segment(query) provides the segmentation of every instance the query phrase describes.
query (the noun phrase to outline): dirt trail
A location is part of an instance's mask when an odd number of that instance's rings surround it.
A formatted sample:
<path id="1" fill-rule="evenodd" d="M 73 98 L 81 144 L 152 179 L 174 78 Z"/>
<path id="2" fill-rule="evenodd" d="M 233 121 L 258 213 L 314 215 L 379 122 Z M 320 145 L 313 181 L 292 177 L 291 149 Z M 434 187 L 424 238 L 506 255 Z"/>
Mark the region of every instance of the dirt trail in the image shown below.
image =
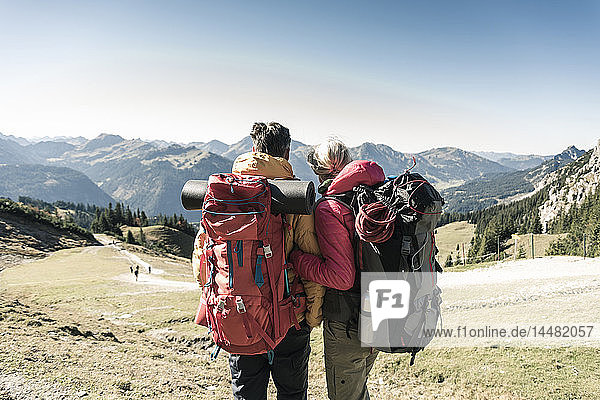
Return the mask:
<path id="1" fill-rule="evenodd" d="M 132 273 L 125 273 L 115 276 L 114 279 L 125 282 L 136 283 L 142 285 L 148 285 L 158 287 L 172 291 L 191 291 L 198 290 L 198 285 L 193 282 L 178 281 L 165 279 L 155 275 L 165 275 L 165 271 L 155 267 L 142 259 L 137 255 L 130 252 L 122 248 L 118 243 L 111 239 L 101 235 L 96 235 L 97 240 L 105 246 L 113 249 L 119 253 L 119 255 L 129 260 L 133 265 L 137 265 L 141 267 L 137 281 Z M 139 294 L 144 294 L 148 292 L 143 291 Z M 152 272 L 149 274 L 145 272 L 150 271 Z"/>
<path id="2" fill-rule="evenodd" d="M 600 345 L 600 308 L 593 306 L 600 297 L 600 259 L 583 259 L 579 257 L 547 257 L 531 260 L 521 260 L 499 263 L 490 267 L 468 271 L 443 273 L 439 280 L 439 285 L 443 291 L 442 296 L 443 302 L 442 307 L 443 325 L 447 328 L 456 328 L 462 326 L 477 328 L 484 327 L 510 328 L 516 326 L 593 326 L 591 335 L 585 338 L 529 337 L 525 340 L 517 340 L 530 345 L 542 346 L 553 344 Z M 462 346 L 514 343 L 516 339 L 505 340 L 484 338 L 463 338 L 463 340 L 441 340 L 440 344 Z"/>

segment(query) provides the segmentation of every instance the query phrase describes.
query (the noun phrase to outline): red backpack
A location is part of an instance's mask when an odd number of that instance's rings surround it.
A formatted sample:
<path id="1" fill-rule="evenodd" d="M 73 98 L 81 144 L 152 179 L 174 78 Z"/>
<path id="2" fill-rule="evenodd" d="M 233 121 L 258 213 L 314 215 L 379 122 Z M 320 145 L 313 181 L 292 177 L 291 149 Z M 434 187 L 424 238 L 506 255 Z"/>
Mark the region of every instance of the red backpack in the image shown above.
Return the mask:
<path id="1" fill-rule="evenodd" d="M 289 285 L 287 269 L 292 265 L 286 263 L 284 237 L 285 215 L 271 215 L 271 190 L 266 178 L 257 176 L 230 174 L 215 174 L 209 177 L 207 190 L 203 205 L 201 222 L 207 238 L 204 244 L 205 281 L 196 323 L 208 327 L 217 346 L 213 356 L 222 348 L 231 353 L 248 355 L 266 353 L 272 362 L 273 350 L 282 340 L 292 325 L 299 329 L 296 314 L 305 310 L 306 300 L 298 276 L 293 284 Z"/>

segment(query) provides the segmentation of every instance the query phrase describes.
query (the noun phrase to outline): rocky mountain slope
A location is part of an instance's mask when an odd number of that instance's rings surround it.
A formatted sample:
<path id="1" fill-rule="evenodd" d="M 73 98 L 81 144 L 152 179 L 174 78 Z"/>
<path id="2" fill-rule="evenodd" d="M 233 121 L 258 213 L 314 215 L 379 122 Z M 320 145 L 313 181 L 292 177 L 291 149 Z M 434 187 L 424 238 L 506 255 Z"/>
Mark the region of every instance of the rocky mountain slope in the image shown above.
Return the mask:
<path id="1" fill-rule="evenodd" d="M 34 156 L 28 153 L 24 146 L 16 142 L 5 136 L 6 137 L 0 137 L 0 164 L 11 164 L 11 165 L 23 163 L 35 163 L 39 161 L 39 158 Z"/>
<path id="2" fill-rule="evenodd" d="M 548 191 L 548 199 L 540 208 L 540 220 L 543 230 L 546 230 L 547 224 L 559 215 L 567 212 L 572 206 L 581 204 L 588 195 L 595 192 L 600 184 L 600 140 L 597 146 L 576 161 L 556 171 L 544 176 L 539 182 L 538 187 L 547 187 Z"/>
<path id="3" fill-rule="evenodd" d="M 543 186 L 543 179 L 549 174 L 581 157 L 586 152 L 572 146 L 538 166 L 527 170 L 504 173 L 496 173 L 488 174 L 459 186 L 446 189 L 441 191 L 446 203 L 445 211 L 450 212 L 466 212 L 486 208 L 499 203 L 508 202 L 521 198 Z"/>
<path id="4" fill-rule="evenodd" d="M 427 162 L 428 167 L 424 167 L 426 177 L 431 180 L 434 184 L 438 183 L 438 189 L 442 189 L 469 181 L 491 173 L 501 173 L 513 170 L 497 163 L 476 155 L 476 154 L 452 147 L 446 147 L 429 150 L 417 154 L 418 158 Z M 415 169 L 418 171 L 419 163 L 418 161 Z"/>
<path id="5" fill-rule="evenodd" d="M 115 198 L 128 204 L 133 208 L 142 208 L 151 215 L 161 212 L 167 214 L 179 213 L 183 211 L 179 197 L 182 186 L 188 179 L 206 179 L 211 173 L 231 170 L 231 161 L 217 155 L 191 147 L 173 145 L 161 149 L 150 143 L 139 140 L 125 140 L 119 136 L 103 135 L 48 162 L 57 165 L 63 165 L 78 169 L 87 175 L 105 191 Z"/>
<path id="6" fill-rule="evenodd" d="M 455 186 L 490 173 L 500 173 L 514 170 L 513 169 L 472 153 L 456 148 L 438 148 L 415 154 L 416 164 L 414 171 L 420 173 L 428 179 L 439 188 Z M 397 175 L 413 165 L 413 155 L 400 152 L 384 144 L 374 144 L 368 142 L 350 149 L 353 158 L 375 160 L 382 166 L 387 175 Z M 303 180 L 317 180 L 306 161 L 306 155 L 312 146 L 296 141 L 292 141 L 290 156 L 290 162 L 296 175 Z M 239 155 L 252 149 L 252 142 L 249 136 L 229 146 L 225 149 L 225 143 L 213 141 L 208 143 L 198 142 L 192 144 L 199 149 L 219 151 L 223 157 L 233 160 Z"/>
<path id="7" fill-rule="evenodd" d="M 23 145 L 15 142 L 12 137 L 2 136 L 0 140 L 10 144 L 0 147 L 0 163 L 10 164 L 29 162 L 75 169 L 85 174 L 105 192 L 116 200 L 125 202 L 134 208 L 140 207 L 153 214 L 161 212 L 167 214 L 183 212 L 179 200 L 179 192 L 184 182 L 189 179 L 206 179 L 212 172 L 229 171 L 233 160 L 239 155 L 252 149 L 252 142 L 249 136 L 231 145 L 215 140 L 184 145 L 160 141 L 126 140 L 117 135 L 102 134 L 93 139 L 82 142 L 78 140 L 65 138 L 54 141 L 43 140 Z M 397 175 L 413 165 L 413 155 L 417 161 L 413 171 L 422 174 L 439 189 L 457 188 L 445 193 L 451 210 L 468 210 L 493 204 L 533 190 L 533 184 L 545 174 L 564 164 L 564 160 L 551 160 L 536 169 L 517 171 L 509 167 L 467 151 L 449 147 L 429 150 L 414 155 L 402 153 L 382 144 L 365 143 L 350 150 L 354 159 L 373 159 L 382 165 L 387 175 Z M 317 180 L 306 161 L 306 155 L 312 146 L 292 140 L 290 160 L 296 176 L 304 180 Z M 44 200 L 54 200 L 29 194 Z M 468 186 L 460 187 L 469 181 Z"/>

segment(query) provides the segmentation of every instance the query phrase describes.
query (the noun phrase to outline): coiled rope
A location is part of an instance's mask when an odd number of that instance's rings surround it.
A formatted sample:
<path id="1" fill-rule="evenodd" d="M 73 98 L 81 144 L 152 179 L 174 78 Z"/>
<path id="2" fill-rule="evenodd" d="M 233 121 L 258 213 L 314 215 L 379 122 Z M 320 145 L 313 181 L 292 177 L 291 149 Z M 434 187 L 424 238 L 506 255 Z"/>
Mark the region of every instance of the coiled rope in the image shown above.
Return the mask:
<path id="1" fill-rule="evenodd" d="M 394 231 L 394 225 L 396 218 L 396 214 L 390 210 L 387 206 L 380 202 L 373 202 L 375 203 L 364 204 L 360 207 L 356 218 L 355 225 L 356 231 L 360 239 L 366 242 L 378 243 L 382 243 L 388 240 L 392 235 Z"/>

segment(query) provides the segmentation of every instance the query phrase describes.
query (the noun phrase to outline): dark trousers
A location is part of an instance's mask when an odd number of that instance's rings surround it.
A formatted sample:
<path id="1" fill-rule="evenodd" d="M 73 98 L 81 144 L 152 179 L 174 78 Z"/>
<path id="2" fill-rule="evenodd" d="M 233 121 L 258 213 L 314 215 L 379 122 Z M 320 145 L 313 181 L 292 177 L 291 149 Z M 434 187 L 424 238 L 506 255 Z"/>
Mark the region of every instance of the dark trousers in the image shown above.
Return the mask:
<path id="1" fill-rule="evenodd" d="M 310 328 L 304 319 L 300 324 L 301 329 L 297 330 L 292 326 L 282 341 L 274 350 L 273 365 L 269 365 L 267 354 L 253 355 L 247 355 L 231 354 L 229 362 L 232 378 L 233 397 L 238 400 L 266 400 L 269 378 L 270 374 L 277 389 L 277 400 L 306 400 L 308 384 L 308 364 L 310 352 Z"/>

